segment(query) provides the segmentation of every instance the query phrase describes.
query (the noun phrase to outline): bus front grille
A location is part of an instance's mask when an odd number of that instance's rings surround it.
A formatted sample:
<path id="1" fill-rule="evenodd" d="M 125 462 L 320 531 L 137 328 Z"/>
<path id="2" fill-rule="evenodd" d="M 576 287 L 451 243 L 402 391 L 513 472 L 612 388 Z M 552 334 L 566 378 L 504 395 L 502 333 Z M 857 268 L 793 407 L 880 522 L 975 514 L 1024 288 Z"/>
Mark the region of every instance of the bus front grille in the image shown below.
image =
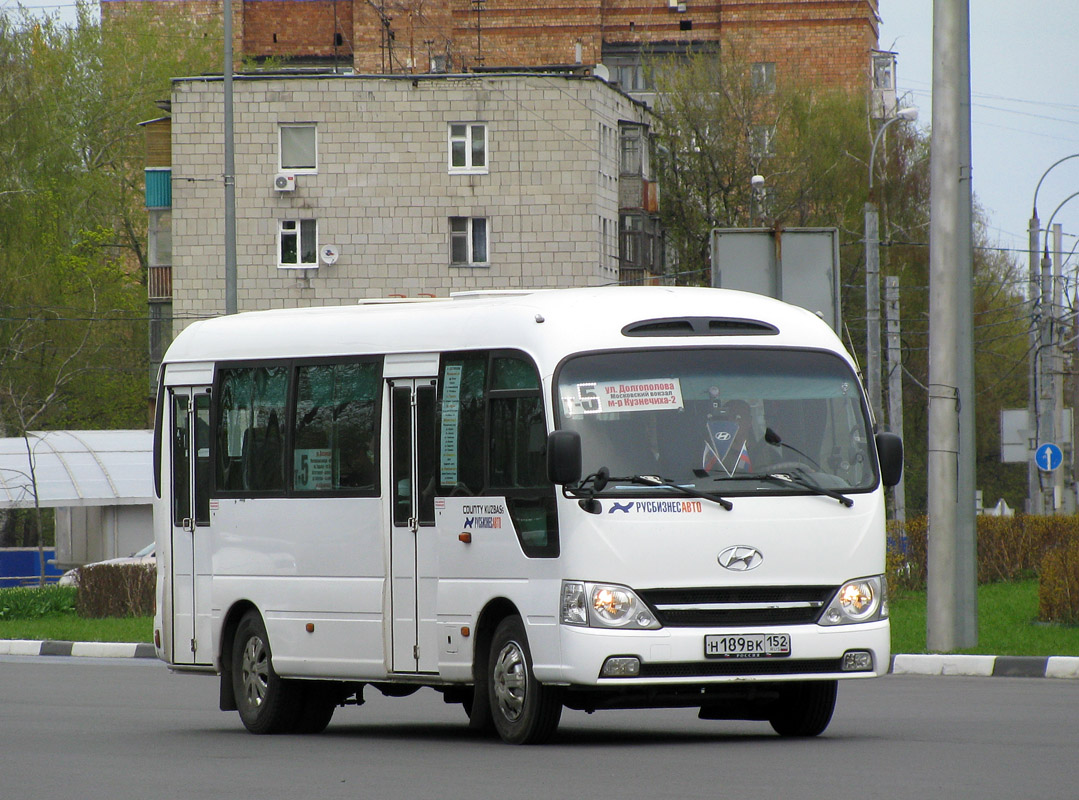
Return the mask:
<path id="1" fill-rule="evenodd" d="M 838 588 L 833 586 L 810 586 L 806 587 L 749 587 L 745 588 L 719 587 L 641 590 L 637 593 L 655 612 L 660 623 L 667 627 L 725 627 L 812 624 L 816 622 L 823 610 Z"/>

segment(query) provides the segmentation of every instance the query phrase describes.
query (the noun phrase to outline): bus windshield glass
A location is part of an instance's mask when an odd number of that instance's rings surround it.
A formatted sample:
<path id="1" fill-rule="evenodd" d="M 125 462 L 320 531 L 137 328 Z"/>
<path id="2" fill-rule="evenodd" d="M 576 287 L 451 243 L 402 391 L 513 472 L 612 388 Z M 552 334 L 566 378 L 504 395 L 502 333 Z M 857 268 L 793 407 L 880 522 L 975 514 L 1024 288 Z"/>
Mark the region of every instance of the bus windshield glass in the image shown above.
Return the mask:
<path id="1" fill-rule="evenodd" d="M 611 478 L 601 489 L 606 493 L 665 492 L 654 482 L 617 479 L 653 475 L 667 483 L 725 495 L 810 492 L 815 488 L 846 492 L 870 491 L 878 485 L 868 420 L 859 383 L 847 363 L 835 355 L 821 351 L 757 348 L 686 348 L 593 353 L 568 359 L 556 377 L 561 428 L 580 433 L 585 474 L 607 469 Z"/>

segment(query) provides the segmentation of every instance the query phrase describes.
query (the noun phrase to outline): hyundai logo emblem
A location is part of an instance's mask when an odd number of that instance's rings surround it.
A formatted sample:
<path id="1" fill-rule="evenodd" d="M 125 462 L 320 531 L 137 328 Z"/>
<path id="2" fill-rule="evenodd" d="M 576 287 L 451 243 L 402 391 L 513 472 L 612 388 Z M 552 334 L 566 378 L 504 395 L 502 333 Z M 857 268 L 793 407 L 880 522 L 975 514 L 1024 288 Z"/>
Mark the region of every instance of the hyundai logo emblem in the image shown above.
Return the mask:
<path id="1" fill-rule="evenodd" d="M 718 554 L 718 563 L 726 569 L 733 571 L 747 571 L 757 568 L 763 561 L 763 554 L 754 547 L 742 545 L 727 548 Z"/>

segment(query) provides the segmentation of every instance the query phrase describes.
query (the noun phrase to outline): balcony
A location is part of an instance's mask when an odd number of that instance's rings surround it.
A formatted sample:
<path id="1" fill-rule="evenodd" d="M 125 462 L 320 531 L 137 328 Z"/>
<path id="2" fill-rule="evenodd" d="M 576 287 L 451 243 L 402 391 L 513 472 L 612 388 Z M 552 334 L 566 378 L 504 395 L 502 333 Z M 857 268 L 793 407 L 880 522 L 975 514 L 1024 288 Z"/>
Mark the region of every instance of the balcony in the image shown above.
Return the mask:
<path id="1" fill-rule="evenodd" d="M 147 281 L 149 302 L 172 302 L 172 288 L 171 265 L 148 266 L 148 276 Z"/>

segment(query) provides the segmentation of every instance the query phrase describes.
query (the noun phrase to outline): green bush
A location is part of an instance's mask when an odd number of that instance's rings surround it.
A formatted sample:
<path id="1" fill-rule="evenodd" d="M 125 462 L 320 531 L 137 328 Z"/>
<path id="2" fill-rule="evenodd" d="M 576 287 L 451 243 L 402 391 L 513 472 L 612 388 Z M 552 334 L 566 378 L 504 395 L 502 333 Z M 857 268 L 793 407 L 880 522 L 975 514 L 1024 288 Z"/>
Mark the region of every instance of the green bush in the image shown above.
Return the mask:
<path id="1" fill-rule="evenodd" d="M 1068 541 L 1045 553 L 1040 566 L 1038 620 L 1042 622 L 1051 622 L 1071 624 L 1079 624 L 1079 535 L 1073 535 Z"/>
<path id="2" fill-rule="evenodd" d="M 75 608 L 76 588 L 68 586 L 49 585 L 44 587 L 24 587 L 0 588 L 0 619 L 9 620 L 35 619 L 55 614 L 72 613 Z"/>
<path id="3" fill-rule="evenodd" d="M 1009 517 L 977 516 L 977 571 L 979 584 L 1030 579 L 1039 575 L 1043 556 L 1073 538 L 1079 530 L 1079 516 L 1041 516 L 1021 514 Z M 898 589 L 920 590 L 926 586 L 928 556 L 927 518 L 920 515 L 907 521 L 905 529 L 907 547 L 905 552 L 899 547 L 900 531 L 897 523 L 890 522 L 888 528 L 888 572 L 891 585 Z"/>
<path id="4" fill-rule="evenodd" d="M 887 573 L 890 587 L 901 590 L 917 590 L 925 587 L 926 579 L 926 550 L 927 538 L 926 534 L 927 518 L 923 515 L 906 520 L 905 526 L 900 527 L 894 520 L 888 523 Z"/>
<path id="5" fill-rule="evenodd" d="M 80 568 L 76 607 L 79 616 L 90 618 L 151 616 L 154 612 L 155 602 L 156 566 L 147 564 L 98 564 Z"/>

